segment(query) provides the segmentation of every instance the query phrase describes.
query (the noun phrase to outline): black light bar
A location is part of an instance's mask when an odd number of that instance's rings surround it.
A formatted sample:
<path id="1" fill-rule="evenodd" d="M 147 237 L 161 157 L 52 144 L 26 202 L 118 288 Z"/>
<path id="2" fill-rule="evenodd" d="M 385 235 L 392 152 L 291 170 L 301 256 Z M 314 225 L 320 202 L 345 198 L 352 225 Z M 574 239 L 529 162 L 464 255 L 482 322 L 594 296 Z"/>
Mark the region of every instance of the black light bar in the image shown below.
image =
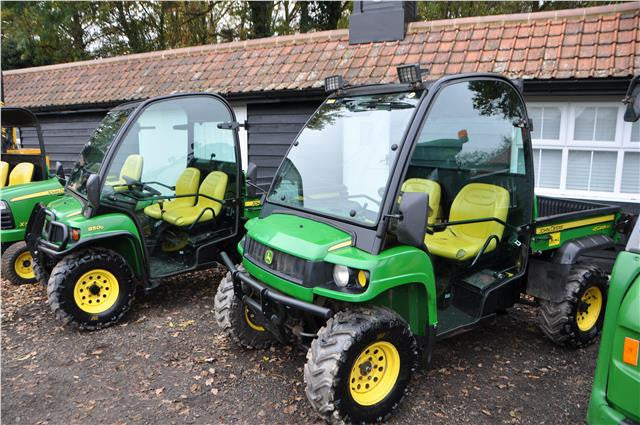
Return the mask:
<path id="1" fill-rule="evenodd" d="M 403 65 L 397 67 L 397 72 L 399 80 L 402 83 L 413 84 L 422 82 L 421 75 L 422 77 L 422 71 L 419 64 L 413 64 L 409 65 Z"/>
<path id="2" fill-rule="evenodd" d="M 325 91 L 327 92 L 331 92 L 339 90 L 343 88 L 344 86 L 344 81 L 341 75 L 334 75 L 325 78 Z"/>

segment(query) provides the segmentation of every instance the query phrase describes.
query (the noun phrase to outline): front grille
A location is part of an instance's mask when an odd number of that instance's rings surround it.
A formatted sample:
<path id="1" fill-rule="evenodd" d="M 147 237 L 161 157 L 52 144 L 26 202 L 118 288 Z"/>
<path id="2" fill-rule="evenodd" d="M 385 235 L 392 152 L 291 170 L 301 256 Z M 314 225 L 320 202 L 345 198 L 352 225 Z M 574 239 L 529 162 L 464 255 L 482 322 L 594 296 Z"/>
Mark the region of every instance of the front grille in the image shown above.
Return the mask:
<path id="1" fill-rule="evenodd" d="M 7 208 L 5 208 L 1 210 L 0 217 L 0 229 L 10 229 L 14 228 L 14 225 L 12 216 L 11 211 Z"/>
<path id="2" fill-rule="evenodd" d="M 267 269 L 284 278 L 302 284 L 304 280 L 306 260 L 285 253 L 268 247 L 254 240 L 247 236 L 245 241 L 244 254 L 245 256 L 261 267 Z M 268 249 L 273 252 L 271 264 L 265 263 L 265 255 Z"/>

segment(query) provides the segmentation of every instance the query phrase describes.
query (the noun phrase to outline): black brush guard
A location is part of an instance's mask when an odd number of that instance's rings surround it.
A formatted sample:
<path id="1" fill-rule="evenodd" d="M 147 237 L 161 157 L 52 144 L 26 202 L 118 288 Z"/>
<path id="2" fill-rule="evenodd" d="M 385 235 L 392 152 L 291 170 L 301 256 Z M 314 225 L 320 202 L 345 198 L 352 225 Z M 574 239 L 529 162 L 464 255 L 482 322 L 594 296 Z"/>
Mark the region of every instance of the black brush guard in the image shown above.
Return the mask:
<path id="1" fill-rule="evenodd" d="M 271 288 L 265 284 L 255 279 L 248 274 L 237 269 L 235 265 L 226 252 L 221 252 L 220 256 L 223 263 L 230 271 L 233 282 L 235 295 L 251 310 L 267 329 L 275 335 L 281 342 L 286 343 L 290 342 L 284 329 L 284 324 L 290 315 L 297 316 L 301 313 L 318 317 L 326 320 L 334 314 L 331 309 L 293 298 Z"/>

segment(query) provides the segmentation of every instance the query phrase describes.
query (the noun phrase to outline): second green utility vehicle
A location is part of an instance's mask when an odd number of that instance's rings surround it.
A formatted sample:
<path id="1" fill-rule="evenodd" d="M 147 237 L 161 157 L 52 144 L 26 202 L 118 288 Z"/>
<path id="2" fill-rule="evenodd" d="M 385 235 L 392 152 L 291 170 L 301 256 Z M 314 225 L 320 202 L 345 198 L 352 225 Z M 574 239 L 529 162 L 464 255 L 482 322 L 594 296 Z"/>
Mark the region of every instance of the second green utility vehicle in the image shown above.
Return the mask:
<path id="1" fill-rule="evenodd" d="M 587 414 L 587 424 L 592 425 L 631 425 L 640 423 L 640 220 L 635 226 L 628 241 L 626 250 L 618 255 L 611 275 L 608 301 L 592 391 Z M 627 105 L 624 120 L 640 127 L 640 76 L 636 76 L 630 84 L 627 95 L 624 100 Z"/>
<path id="2" fill-rule="evenodd" d="M 39 203 L 47 203 L 63 194 L 63 188 L 57 176 L 51 176 L 39 121 L 32 112 L 24 108 L 2 107 L 1 111 L 2 121 L 2 157 L 0 163 L 0 239 L 2 247 L 2 258 L 1 265 L 2 277 L 15 284 L 35 283 L 37 281 L 33 268 L 33 260 L 24 240 L 27 223 L 35 205 Z M 28 130 L 34 133 L 40 148 L 23 148 L 20 142 Z M 58 163 L 57 172 L 61 172 L 62 166 Z"/>
<path id="3" fill-rule="evenodd" d="M 347 87 L 340 77 L 329 77 L 324 85 L 331 93 L 299 133 L 276 174 L 259 217 L 246 222 L 247 234 L 238 245 L 243 260 L 238 266 L 228 253 L 220 254 L 230 271 L 218 288 L 215 303 L 216 320 L 232 340 L 246 347 L 263 347 L 274 342 L 310 344 L 304 371 L 307 399 L 317 413 L 329 421 L 364 422 L 381 420 L 398 406 L 420 357 L 429 362 L 435 342 L 469 330 L 524 299 L 539 305 L 541 329 L 556 343 L 574 347 L 593 343 L 601 327 L 607 293 L 607 274 L 598 267 L 577 262 L 588 250 L 611 248 L 629 222 L 616 206 L 534 197 L 534 161 L 531 144 L 532 125 L 518 87 L 507 78 L 490 74 L 469 74 L 444 77 L 434 82 L 422 82 L 419 66 L 398 67 L 400 84 Z"/>
<path id="4" fill-rule="evenodd" d="M 245 176 L 241 169 L 237 122 L 231 108 L 221 97 L 213 94 L 179 94 L 115 107 L 103 121 L 83 150 L 77 163 L 66 180 L 65 195 L 47 206 L 36 209 L 28 225 L 27 242 L 35 259 L 40 277 L 47 282 L 48 302 L 58 318 L 81 329 L 98 329 L 116 323 L 130 309 L 137 286 L 149 290 L 160 284 L 163 278 L 215 265 L 219 250 L 235 246 L 240 238 L 246 218 L 254 216 L 259 208 L 259 200 L 246 202 Z M 247 175 L 254 175 L 256 167 L 250 166 Z"/>

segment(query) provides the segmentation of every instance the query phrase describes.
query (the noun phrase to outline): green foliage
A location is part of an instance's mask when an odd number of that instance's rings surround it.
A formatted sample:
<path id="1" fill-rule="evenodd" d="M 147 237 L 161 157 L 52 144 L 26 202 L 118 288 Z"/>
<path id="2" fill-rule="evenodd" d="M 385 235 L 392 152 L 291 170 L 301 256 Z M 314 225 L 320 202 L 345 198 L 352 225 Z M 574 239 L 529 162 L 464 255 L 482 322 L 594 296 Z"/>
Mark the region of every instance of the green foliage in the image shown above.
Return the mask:
<path id="1" fill-rule="evenodd" d="M 2 69 L 11 69 L 158 50 L 264 37 L 301 32 L 320 31 L 347 27 L 353 1 L 233 1 L 104 1 L 100 2 L 78 1 L 42 1 L 24 2 L 2 1 L 0 13 L 2 26 L 1 40 L 2 50 Z M 580 1 L 575 2 L 525 1 L 499 2 L 418 2 L 418 20 L 428 20 L 581 7 L 605 4 L 610 2 Z"/>
<path id="2" fill-rule="evenodd" d="M 613 1 L 555 1 L 544 0 L 540 1 L 453 1 L 449 2 L 443 1 L 424 1 L 418 2 L 418 20 L 430 20 L 449 19 L 466 17 L 518 13 L 523 13 L 553 10 L 569 9 L 602 5 L 614 3 Z"/>

